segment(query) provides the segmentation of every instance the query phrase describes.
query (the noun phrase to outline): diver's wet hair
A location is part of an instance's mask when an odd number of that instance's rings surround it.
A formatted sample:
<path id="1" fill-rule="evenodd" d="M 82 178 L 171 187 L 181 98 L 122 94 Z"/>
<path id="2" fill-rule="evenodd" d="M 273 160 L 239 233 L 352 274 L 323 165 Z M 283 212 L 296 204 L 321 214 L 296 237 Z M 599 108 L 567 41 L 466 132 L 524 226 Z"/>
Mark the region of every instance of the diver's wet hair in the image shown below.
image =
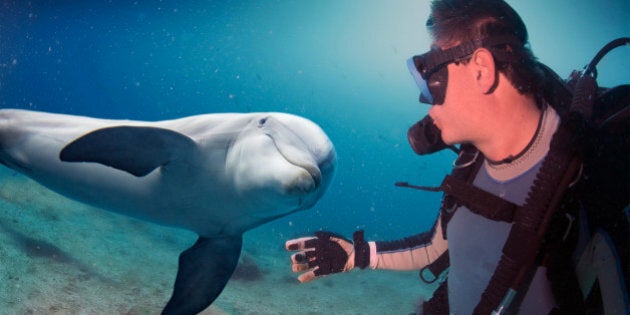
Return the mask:
<path id="1" fill-rule="evenodd" d="M 520 47 L 512 47 L 508 45 L 497 48 L 507 51 L 519 50 L 522 56 L 521 62 L 503 62 L 497 61 L 497 69 L 506 76 L 511 84 L 521 93 L 536 95 L 539 89 L 537 85 L 544 81 L 542 72 L 528 44 L 528 35 L 526 27 L 519 15 L 504 0 L 433 0 L 431 4 L 431 13 L 427 21 L 426 25 L 434 41 L 442 47 L 450 47 L 461 43 L 490 37 L 512 35 L 519 39 L 521 43 Z"/>

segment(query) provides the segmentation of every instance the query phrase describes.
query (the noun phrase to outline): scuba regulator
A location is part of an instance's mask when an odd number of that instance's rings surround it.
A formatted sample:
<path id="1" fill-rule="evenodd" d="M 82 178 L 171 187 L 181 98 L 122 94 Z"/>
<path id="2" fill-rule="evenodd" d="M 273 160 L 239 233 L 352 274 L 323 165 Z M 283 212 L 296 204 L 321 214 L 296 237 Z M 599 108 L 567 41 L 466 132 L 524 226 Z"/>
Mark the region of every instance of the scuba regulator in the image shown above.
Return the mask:
<path id="1" fill-rule="evenodd" d="M 454 146 L 450 146 L 443 142 L 441 136 L 441 132 L 435 125 L 432 118 L 427 114 L 423 119 L 419 121 L 409 128 L 407 135 L 408 141 L 412 149 L 419 155 L 424 155 L 429 154 L 448 148 L 456 150 Z"/>

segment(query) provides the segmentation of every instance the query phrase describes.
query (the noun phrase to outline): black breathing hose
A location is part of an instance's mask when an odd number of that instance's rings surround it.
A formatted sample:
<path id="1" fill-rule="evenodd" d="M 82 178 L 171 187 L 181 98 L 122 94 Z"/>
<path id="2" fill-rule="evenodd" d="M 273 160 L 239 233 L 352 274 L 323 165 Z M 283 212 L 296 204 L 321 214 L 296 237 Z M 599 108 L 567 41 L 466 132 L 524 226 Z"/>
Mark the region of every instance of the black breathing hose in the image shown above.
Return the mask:
<path id="1" fill-rule="evenodd" d="M 630 38 L 625 37 L 614 40 L 610 42 L 601 49 L 587 66 L 578 78 L 575 84 L 572 102 L 571 104 L 570 111 L 580 114 L 587 121 L 591 120 L 593 109 L 593 105 L 598 86 L 596 81 L 597 73 L 596 67 L 603 57 L 612 50 L 623 45 L 630 45 Z"/>

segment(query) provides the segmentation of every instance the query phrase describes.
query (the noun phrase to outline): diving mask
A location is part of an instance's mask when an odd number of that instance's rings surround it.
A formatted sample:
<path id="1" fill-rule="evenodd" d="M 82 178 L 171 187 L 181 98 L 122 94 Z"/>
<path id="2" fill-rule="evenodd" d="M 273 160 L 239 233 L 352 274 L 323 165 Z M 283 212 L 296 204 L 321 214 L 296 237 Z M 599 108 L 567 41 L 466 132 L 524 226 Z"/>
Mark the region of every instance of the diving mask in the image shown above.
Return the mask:
<path id="1" fill-rule="evenodd" d="M 434 105 L 439 105 L 443 104 L 445 96 L 448 78 L 448 71 L 446 66 L 451 63 L 465 60 L 480 47 L 484 47 L 492 51 L 494 58 L 498 60 L 512 62 L 520 60 L 520 55 L 516 52 L 523 44 L 519 39 L 513 36 L 498 36 L 486 38 L 482 40 L 475 40 L 443 50 L 438 48 L 423 54 L 414 56 L 407 60 L 407 65 L 411 74 L 420 90 L 419 102 Z M 512 46 L 511 50 L 506 51 L 496 50 L 492 48 L 494 46 L 507 44 Z"/>

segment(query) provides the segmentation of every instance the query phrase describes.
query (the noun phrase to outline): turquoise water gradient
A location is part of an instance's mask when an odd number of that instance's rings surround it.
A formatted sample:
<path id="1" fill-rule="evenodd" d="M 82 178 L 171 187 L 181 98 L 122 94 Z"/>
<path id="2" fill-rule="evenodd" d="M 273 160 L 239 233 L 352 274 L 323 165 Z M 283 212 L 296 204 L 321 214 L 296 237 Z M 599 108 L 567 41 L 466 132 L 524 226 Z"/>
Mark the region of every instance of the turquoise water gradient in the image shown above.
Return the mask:
<path id="1" fill-rule="evenodd" d="M 430 227 L 439 203 L 439 195 L 395 188 L 393 183 L 402 180 L 420 184 L 438 184 L 455 156 L 447 152 L 425 158 L 415 156 L 406 143 L 406 128 L 425 115 L 428 108 L 417 103 L 417 92 L 404 64 L 407 57 L 428 50 L 430 41 L 424 28 L 429 6 L 427 1 L 278 0 L 274 1 L 98 1 L 4 1 L 0 3 L 0 106 L 113 118 L 156 120 L 213 112 L 285 111 L 310 118 L 323 127 L 335 143 L 339 157 L 338 172 L 329 192 L 314 209 L 269 223 L 291 237 L 324 228 L 350 235 L 355 228 L 365 228 L 368 238 L 391 239 L 416 233 Z M 582 68 L 606 42 L 617 37 L 630 35 L 630 2 L 626 1 L 510 1 L 528 25 L 532 48 L 539 58 L 565 78 L 572 70 Z M 628 67 L 630 48 L 622 48 L 612 53 L 601 64 L 599 71 L 602 86 L 630 82 Z"/>

